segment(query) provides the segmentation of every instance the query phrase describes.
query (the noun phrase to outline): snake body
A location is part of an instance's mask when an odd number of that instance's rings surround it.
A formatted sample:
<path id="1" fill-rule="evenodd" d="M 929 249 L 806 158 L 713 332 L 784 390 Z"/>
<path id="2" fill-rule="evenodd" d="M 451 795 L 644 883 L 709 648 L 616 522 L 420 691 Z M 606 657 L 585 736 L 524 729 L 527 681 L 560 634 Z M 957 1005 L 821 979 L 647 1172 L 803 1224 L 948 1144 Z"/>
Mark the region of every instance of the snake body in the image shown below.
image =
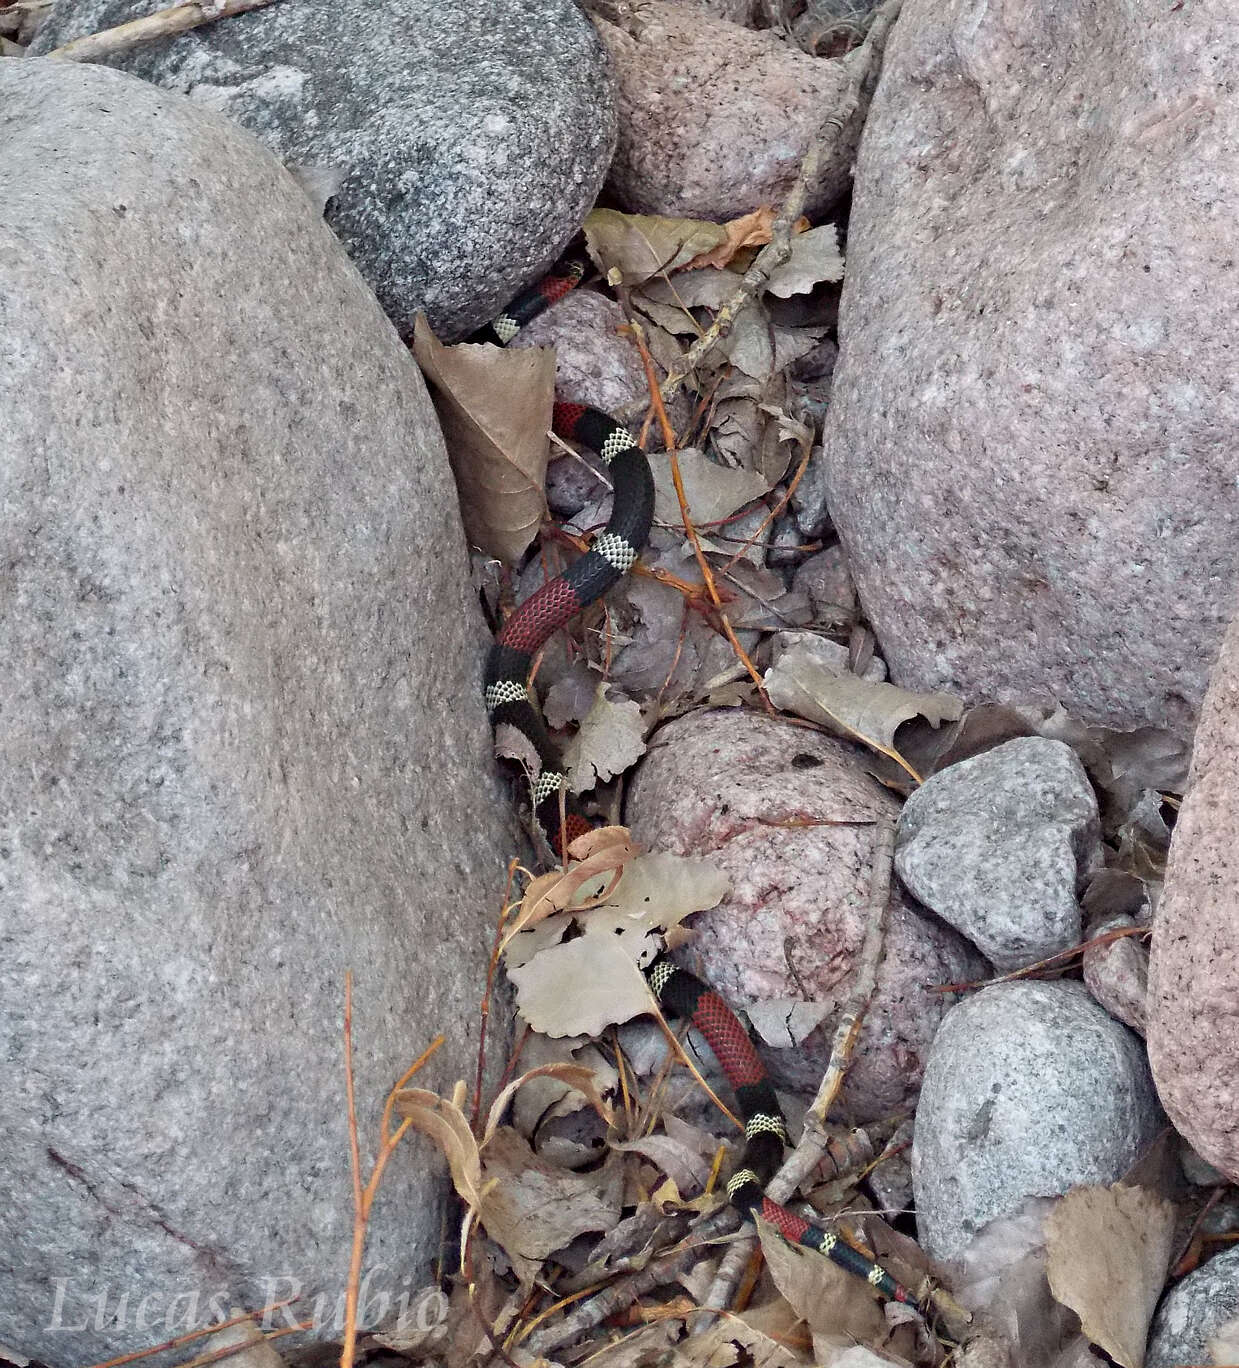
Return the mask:
<path id="1" fill-rule="evenodd" d="M 485 672 L 485 699 L 493 726 L 514 726 L 535 749 L 541 768 L 533 782 L 534 817 L 553 848 L 563 855 L 569 843 L 592 825 L 572 804 L 559 798 L 566 781 L 559 753 L 530 697 L 528 681 L 534 656 L 553 634 L 608 591 L 630 569 L 647 541 L 653 518 L 654 488 L 648 460 L 627 428 L 602 411 L 578 404 L 555 402 L 553 426 L 558 435 L 594 450 L 609 467 L 614 493 L 611 519 L 580 558 L 524 601 L 505 622 L 489 652 Z M 915 1297 L 869 1256 L 837 1234 L 812 1223 L 766 1196 L 764 1189 L 778 1167 L 789 1139 L 784 1117 L 765 1068 L 741 1022 L 716 992 L 662 953 L 643 970 L 651 991 L 665 1012 L 690 1022 L 705 1038 L 734 1091 L 745 1130 L 745 1148 L 727 1190 L 731 1203 L 745 1218 L 762 1217 L 791 1242 L 817 1250 L 849 1272 L 860 1276 L 887 1299 L 915 1303 Z M 571 260 L 523 295 L 470 340 L 507 344 L 525 324 L 574 287 L 585 276 L 585 263 Z"/>

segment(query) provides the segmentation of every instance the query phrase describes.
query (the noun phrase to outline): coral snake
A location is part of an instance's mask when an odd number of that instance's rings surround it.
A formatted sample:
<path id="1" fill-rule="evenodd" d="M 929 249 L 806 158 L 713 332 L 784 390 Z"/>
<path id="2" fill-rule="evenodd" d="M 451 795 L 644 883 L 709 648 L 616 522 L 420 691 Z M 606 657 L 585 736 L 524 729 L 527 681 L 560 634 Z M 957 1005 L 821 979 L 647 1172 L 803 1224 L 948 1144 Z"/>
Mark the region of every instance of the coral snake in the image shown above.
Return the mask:
<path id="1" fill-rule="evenodd" d="M 485 699 L 493 727 L 514 726 L 532 745 L 541 766 L 533 782 L 534 817 L 553 848 L 563 854 L 569 843 L 592 826 L 570 803 L 561 807 L 560 790 L 567 784 L 559 753 L 530 697 L 528 681 L 534 656 L 555 632 L 608 591 L 633 565 L 648 538 L 653 518 L 654 488 L 647 458 L 627 429 L 607 414 L 576 403 L 554 403 L 553 430 L 563 438 L 595 451 L 608 466 L 614 492 L 611 520 L 580 558 L 522 602 L 505 622 L 489 652 L 485 672 Z M 810 1222 L 766 1196 L 763 1189 L 777 1169 L 789 1138 L 782 1112 L 764 1066 L 746 1030 L 721 997 L 698 978 L 675 965 L 663 951 L 643 970 L 653 995 L 666 1013 L 689 1021 L 705 1039 L 734 1090 L 745 1128 L 745 1148 L 727 1189 L 730 1202 L 748 1220 L 759 1215 L 790 1241 L 821 1252 L 842 1268 L 862 1278 L 886 1298 L 915 1304 L 915 1297 L 874 1260 L 836 1234 Z M 584 260 L 568 259 L 468 340 L 507 345 L 522 327 L 575 287 L 587 272 Z"/>

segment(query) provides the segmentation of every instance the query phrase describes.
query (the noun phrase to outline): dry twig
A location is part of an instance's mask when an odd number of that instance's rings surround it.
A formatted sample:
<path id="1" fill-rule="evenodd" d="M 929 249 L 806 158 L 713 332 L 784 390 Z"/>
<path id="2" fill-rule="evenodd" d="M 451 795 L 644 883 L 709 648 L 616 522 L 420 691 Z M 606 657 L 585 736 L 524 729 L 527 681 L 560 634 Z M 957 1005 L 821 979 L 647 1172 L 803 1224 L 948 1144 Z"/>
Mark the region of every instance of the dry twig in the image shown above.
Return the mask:
<path id="1" fill-rule="evenodd" d="M 397 1093 L 443 1043 L 445 1038 L 439 1035 L 406 1071 L 391 1089 L 386 1100 L 380 1124 L 380 1142 L 370 1177 L 363 1187 L 361 1179 L 360 1154 L 352 1061 L 352 976 L 350 971 L 345 977 L 345 1008 L 343 1034 L 348 1125 L 354 1198 L 354 1224 L 349 1273 L 346 1291 L 344 1336 L 339 1368 L 352 1368 L 356 1351 L 357 1321 L 361 1268 L 366 1228 L 381 1179 L 388 1161 L 413 1122 L 407 1117 L 392 1131 L 391 1121 Z"/>
<path id="2" fill-rule="evenodd" d="M 830 1139 L 823 1126 L 826 1114 L 835 1099 L 850 1060 L 874 986 L 884 944 L 894 841 L 894 827 L 889 818 L 878 819 L 868 909 L 868 928 L 859 958 L 853 970 L 853 988 L 836 1029 L 830 1058 L 813 1104 L 806 1114 L 803 1136 L 766 1188 L 773 1201 L 785 1203 L 825 1157 Z M 716 1313 L 724 1310 L 731 1300 L 735 1286 L 756 1244 L 756 1234 L 736 1242 L 722 1259 L 703 1306 L 705 1317 L 695 1323 L 699 1332 L 709 1327 Z M 840 1225 L 844 1238 L 856 1243 L 855 1233 Z"/>
<path id="3" fill-rule="evenodd" d="M 47 56 L 82 62 L 101 61 L 145 43 L 174 36 L 220 19 L 264 7 L 275 0 L 188 0 L 188 3 L 178 4 L 131 21 L 74 39 L 49 52 Z"/>

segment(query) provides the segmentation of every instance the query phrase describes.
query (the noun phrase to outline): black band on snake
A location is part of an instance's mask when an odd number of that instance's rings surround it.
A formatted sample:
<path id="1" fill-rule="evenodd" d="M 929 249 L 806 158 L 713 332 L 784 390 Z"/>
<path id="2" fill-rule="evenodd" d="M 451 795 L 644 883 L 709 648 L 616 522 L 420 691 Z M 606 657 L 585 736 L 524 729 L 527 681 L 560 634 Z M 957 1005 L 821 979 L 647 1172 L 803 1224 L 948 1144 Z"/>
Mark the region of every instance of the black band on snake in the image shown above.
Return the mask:
<path id="1" fill-rule="evenodd" d="M 522 732 L 537 753 L 541 769 L 533 784 L 534 816 L 551 844 L 562 855 L 570 842 L 592 825 L 569 803 L 561 809 L 560 792 L 566 782 L 559 754 L 529 696 L 528 679 L 534 655 L 556 631 L 608 591 L 633 565 L 648 538 L 653 516 L 654 490 L 648 461 L 629 431 L 603 412 L 577 404 L 555 402 L 553 424 L 558 435 L 594 450 L 608 465 L 614 491 L 612 515 L 606 527 L 577 561 L 523 602 L 506 621 L 487 657 L 484 695 L 493 726 L 510 725 Z M 914 1296 L 861 1250 L 766 1197 L 764 1188 L 779 1166 L 788 1137 L 782 1112 L 765 1069 L 744 1027 L 716 992 L 661 953 L 644 971 L 653 995 L 667 1013 L 690 1021 L 707 1041 L 734 1090 L 745 1128 L 745 1146 L 738 1169 L 728 1184 L 728 1197 L 746 1219 L 759 1215 L 791 1241 L 820 1251 L 844 1269 L 864 1279 L 884 1297 L 915 1304 Z M 585 276 L 585 263 L 570 260 L 508 307 L 506 311 L 470 339 L 506 345 L 523 326 L 575 286 Z"/>

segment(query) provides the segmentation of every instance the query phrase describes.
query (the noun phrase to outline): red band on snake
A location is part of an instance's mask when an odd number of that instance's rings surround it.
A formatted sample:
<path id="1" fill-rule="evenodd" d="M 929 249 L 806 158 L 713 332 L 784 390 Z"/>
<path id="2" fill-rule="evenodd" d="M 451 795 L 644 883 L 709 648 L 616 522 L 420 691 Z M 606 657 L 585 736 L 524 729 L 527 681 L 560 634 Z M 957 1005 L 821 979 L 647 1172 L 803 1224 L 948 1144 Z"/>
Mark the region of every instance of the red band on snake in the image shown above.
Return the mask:
<path id="1" fill-rule="evenodd" d="M 485 697 L 493 726 L 513 725 L 529 740 L 541 766 L 532 786 L 534 815 L 551 846 L 561 853 L 591 825 L 570 801 L 561 806 L 560 791 L 566 783 L 559 754 L 529 696 L 528 679 L 534 655 L 555 632 L 608 591 L 632 566 L 647 541 L 653 517 L 654 485 L 646 457 L 628 430 L 605 413 L 578 403 L 555 403 L 553 425 L 559 436 L 592 449 L 608 464 L 614 491 L 611 519 L 583 556 L 524 601 L 506 621 L 489 653 L 485 673 Z M 788 1137 L 784 1119 L 768 1075 L 744 1026 L 717 993 L 661 953 L 644 971 L 654 996 L 666 1013 L 689 1020 L 706 1040 L 734 1090 L 745 1128 L 746 1144 L 737 1170 L 728 1184 L 729 1199 L 746 1218 L 758 1214 L 790 1241 L 818 1250 L 888 1298 L 914 1304 L 914 1296 L 862 1250 L 766 1197 L 763 1189 L 779 1165 Z M 526 323 L 577 285 L 587 272 L 584 262 L 570 261 L 521 297 L 470 340 L 507 344 Z"/>

